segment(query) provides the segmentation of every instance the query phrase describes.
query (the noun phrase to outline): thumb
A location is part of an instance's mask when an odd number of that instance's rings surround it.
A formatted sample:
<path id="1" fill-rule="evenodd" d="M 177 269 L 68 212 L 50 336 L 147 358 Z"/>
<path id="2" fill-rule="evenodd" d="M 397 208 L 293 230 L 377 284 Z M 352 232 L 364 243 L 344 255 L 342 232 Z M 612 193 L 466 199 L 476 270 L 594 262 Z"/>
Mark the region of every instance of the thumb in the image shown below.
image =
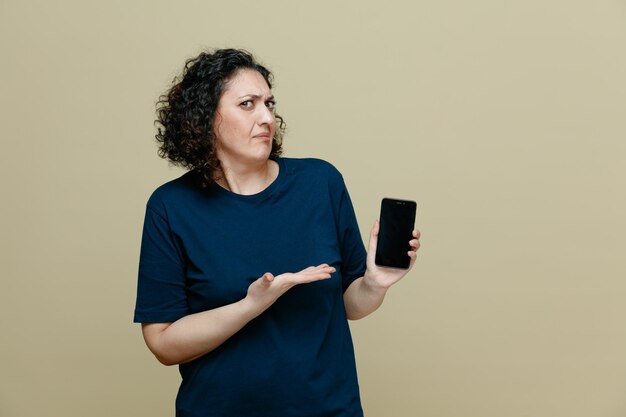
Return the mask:
<path id="1" fill-rule="evenodd" d="M 379 232 L 379 221 L 375 220 L 374 224 L 370 232 L 369 248 L 368 252 L 373 253 L 375 253 L 377 245 L 377 241 Z"/>
<path id="2" fill-rule="evenodd" d="M 261 277 L 261 281 L 264 285 L 269 286 L 274 279 L 274 277 L 271 273 L 267 272 Z"/>

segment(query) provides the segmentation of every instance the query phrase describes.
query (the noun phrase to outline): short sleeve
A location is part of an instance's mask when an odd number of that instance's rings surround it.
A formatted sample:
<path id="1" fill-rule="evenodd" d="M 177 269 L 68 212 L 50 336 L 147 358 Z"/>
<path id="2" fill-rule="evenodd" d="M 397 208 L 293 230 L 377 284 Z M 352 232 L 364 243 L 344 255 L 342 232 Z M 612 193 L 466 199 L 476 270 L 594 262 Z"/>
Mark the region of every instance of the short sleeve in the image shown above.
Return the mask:
<path id="1" fill-rule="evenodd" d="M 337 206 L 338 232 L 342 262 L 341 270 L 343 291 L 345 291 L 352 282 L 364 275 L 366 268 L 366 260 L 367 254 L 361 236 L 353 206 L 346 186 L 340 174 L 336 182 L 336 191 L 338 195 Z"/>
<path id="2" fill-rule="evenodd" d="M 134 322 L 146 323 L 151 322 L 173 322 L 188 314 L 188 309 L 185 286 L 185 269 L 184 262 L 166 217 L 148 205 L 146 211 L 141 244 L 138 277 L 137 297 L 134 318 Z"/>

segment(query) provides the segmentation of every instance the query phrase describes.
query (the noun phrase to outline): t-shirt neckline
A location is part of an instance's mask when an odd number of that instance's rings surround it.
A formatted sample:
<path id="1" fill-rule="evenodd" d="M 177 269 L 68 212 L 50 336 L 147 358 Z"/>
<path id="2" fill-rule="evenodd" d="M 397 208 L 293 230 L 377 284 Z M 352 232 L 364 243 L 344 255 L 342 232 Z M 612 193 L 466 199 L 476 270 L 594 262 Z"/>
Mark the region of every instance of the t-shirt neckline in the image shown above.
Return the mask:
<path id="1" fill-rule="evenodd" d="M 272 157 L 270 159 L 278 163 L 278 175 L 267 187 L 258 193 L 247 195 L 236 193 L 226 189 L 214 182 L 211 184 L 211 188 L 216 192 L 224 196 L 245 201 L 254 201 L 265 197 L 266 196 L 271 194 L 278 186 L 282 180 L 285 174 L 284 159 L 279 157 Z"/>

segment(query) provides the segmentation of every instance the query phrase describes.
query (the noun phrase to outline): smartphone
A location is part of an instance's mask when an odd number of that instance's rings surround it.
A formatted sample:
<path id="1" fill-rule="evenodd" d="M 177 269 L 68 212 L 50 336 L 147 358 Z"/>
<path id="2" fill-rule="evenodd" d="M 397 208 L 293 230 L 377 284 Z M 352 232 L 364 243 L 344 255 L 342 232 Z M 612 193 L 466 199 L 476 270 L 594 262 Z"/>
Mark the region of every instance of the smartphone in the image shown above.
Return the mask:
<path id="1" fill-rule="evenodd" d="M 416 202 L 414 201 L 389 198 L 383 198 L 381 205 L 380 218 L 380 226 L 376 251 L 375 261 L 376 265 L 396 268 L 409 269 L 410 259 L 407 253 L 411 248 L 408 242 L 413 239 L 412 230 L 413 232 L 416 213 Z"/>

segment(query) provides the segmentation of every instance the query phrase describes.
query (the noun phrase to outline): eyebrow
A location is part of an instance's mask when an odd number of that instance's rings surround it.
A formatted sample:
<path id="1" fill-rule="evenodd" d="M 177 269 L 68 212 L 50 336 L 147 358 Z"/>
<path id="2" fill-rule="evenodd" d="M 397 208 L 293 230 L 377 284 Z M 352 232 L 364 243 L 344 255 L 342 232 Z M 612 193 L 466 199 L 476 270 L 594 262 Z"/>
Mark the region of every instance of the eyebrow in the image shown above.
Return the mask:
<path id="1" fill-rule="evenodd" d="M 247 98 L 258 99 L 263 98 L 263 96 L 261 95 L 251 94 L 247 94 L 238 98 L 239 99 Z M 274 96 L 272 95 L 271 95 L 266 99 L 269 100 L 274 100 Z"/>

